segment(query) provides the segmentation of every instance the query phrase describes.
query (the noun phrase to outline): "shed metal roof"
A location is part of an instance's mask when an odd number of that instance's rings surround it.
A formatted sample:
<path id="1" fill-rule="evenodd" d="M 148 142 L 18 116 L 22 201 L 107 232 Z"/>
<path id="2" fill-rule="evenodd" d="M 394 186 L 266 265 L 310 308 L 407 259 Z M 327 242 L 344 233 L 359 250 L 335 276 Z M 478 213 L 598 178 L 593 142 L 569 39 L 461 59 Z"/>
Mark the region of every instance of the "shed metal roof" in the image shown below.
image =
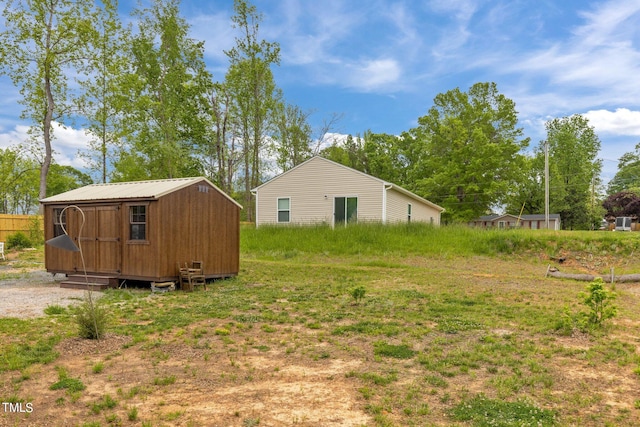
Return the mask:
<path id="1" fill-rule="evenodd" d="M 72 190 L 40 200 L 41 203 L 89 202 L 94 201 L 119 200 L 126 199 L 157 199 L 165 195 L 199 182 L 205 182 L 217 190 L 228 199 L 241 208 L 237 202 L 204 177 L 193 177 L 189 178 L 182 178 L 155 180 L 124 182 L 100 184 L 93 184 Z"/>

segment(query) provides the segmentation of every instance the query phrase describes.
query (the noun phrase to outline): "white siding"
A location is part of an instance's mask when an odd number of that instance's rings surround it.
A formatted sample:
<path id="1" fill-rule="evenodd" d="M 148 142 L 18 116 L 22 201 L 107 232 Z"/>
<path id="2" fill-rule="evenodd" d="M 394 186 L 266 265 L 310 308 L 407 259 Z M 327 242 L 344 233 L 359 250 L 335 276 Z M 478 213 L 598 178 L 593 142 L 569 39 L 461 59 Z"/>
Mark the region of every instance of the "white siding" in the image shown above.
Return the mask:
<path id="1" fill-rule="evenodd" d="M 290 224 L 315 224 L 320 223 L 334 225 L 334 204 L 337 197 L 357 197 L 357 221 L 362 222 L 407 222 L 407 206 L 411 202 L 412 210 L 412 221 L 440 224 L 441 208 L 434 205 L 398 187 L 379 179 L 320 157 L 314 157 L 309 160 L 262 185 L 254 190 L 256 197 L 256 226 L 278 223 L 277 198 L 290 198 Z"/>
<path id="2" fill-rule="evenodd" d="M 320 223 L 333 224 L 334 197 L 358 197 L 358 221 L 382 221 L 382 204 L 383 182 L 375 178 L 336 164 L 319 157 L 314 157 L 299 167 L 295 168 L 259 187 L 256 191 L 257 197 L 257 225 L 270 224 L 277 224 L 277 198 L 282 197 L 290 197 L 291 224 L 305 224 Z"/>
<path id="3" fill-rule="evenodd" d="M 394 189 L 389 189 L 387 192 L 386 202 L 387 202 L 387 223 L 407 222 L 408 216 L 408 204 L 411 204 L 412 209 L 411 222 L 433 222 L 434 225 L 439 225 L 440 221 L 440 211 L 426 204 L 408 196 Z"/>

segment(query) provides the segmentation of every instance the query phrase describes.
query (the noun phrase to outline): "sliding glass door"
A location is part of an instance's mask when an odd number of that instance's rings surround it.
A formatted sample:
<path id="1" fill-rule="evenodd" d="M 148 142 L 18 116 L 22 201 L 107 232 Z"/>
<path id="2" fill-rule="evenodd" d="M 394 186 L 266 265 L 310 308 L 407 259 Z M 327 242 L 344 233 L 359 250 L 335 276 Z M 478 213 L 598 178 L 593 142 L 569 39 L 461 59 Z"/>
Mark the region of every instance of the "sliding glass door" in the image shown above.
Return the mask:
<path id="1" fill-rule="evenodd" d="M 358 204 L 357 197 L 334 197 L 334 226 L 339 225 L 345 225 L 346 223 L 357 222 L 357 216 Z"/>

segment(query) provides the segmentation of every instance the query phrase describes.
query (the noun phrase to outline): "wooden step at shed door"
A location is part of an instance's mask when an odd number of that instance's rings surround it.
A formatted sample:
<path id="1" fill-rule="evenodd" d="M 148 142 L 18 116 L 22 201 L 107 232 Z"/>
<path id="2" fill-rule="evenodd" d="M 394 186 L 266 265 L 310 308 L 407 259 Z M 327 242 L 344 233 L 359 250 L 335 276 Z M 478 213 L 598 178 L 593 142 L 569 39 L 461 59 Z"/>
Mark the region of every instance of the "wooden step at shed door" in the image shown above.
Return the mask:
<path id="1" fill-rule="evenodd" d="M 66 280 L 60 282 L 60 287 L 63 288 L 93 290 L 101 291 L 110 288 L 117 288 L 119 284 L 119 279 L 115 277 L 91 275 L 77 274 L 68 275 Z"/>

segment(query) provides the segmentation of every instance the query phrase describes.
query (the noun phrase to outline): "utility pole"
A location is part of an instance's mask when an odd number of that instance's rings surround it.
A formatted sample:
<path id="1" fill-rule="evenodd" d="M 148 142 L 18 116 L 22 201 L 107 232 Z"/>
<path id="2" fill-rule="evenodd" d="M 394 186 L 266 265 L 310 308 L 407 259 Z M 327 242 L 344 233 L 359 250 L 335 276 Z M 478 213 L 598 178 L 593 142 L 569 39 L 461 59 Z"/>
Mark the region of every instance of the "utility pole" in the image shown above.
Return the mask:
<path id="1" fill-rule="evenodd" d="M 545 149 L 545 227 L 548 231 L 549 227 L 549 152 L 548 141 L 544 141 Z"/>

